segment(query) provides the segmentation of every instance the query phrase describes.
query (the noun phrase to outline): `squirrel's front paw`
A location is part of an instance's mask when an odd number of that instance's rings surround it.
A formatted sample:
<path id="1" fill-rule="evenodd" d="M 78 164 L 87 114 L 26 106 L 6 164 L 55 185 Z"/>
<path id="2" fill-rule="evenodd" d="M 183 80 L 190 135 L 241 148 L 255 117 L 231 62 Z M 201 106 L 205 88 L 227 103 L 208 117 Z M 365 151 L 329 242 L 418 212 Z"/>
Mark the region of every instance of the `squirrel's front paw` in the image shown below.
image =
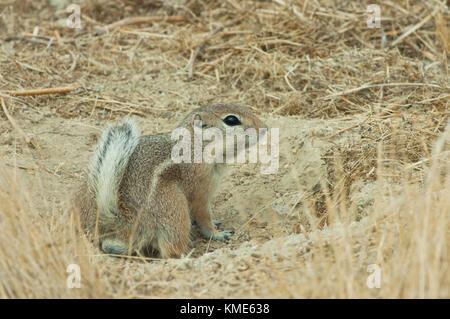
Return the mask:
<path id="1" fill-rule="evenodd" d="M 212 223 L 216 226 L 221 226 L 222 224 L 222 222 L 218 220 L 212 220 Z"/>
<path id="2" fill-rule="evenodd" d="M 211 237 L 213 240 L 224 241 L 228 240 L 234 233 L 233 231 L 216 231 Z"/>

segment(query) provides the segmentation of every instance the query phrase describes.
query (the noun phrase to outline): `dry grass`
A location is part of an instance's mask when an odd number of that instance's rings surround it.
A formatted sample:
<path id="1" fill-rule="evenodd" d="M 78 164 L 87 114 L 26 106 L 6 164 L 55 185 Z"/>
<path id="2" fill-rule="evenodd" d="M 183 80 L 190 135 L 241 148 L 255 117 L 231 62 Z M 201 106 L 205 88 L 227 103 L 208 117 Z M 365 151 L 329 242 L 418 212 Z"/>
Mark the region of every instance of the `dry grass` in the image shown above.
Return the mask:
<path id="1" fill-rule="evenodd" d="M 46 2 L 19 1 L 0 5 L 0 93 L 8 108 L 8 117 L 1 112 L 0 203 L 0 298 L 190 297 L 389 298 L 450 298 L 449 247 L 450 178 L 449 173 L 450 126 L 449 121 L 449 10 L 446 1 L 380 1 L 383 29 L 368 29 L 365 10 L 370 1 L 207 1 L 81 1 L 82 30 L 72 30 L 57 22 L 68 14 L 56 11 Z M 279 123 L 293 119 L 310 123 L 311 139 L 320 145 L 320 159 L 325 171 L 315 188 L 306 190 L 305 196 L 290 203 L 288 217 L 273 214 L 260 232 L 266 235 L 245 240 L 243 233 L 258 234 L 250 228 L 262 225 L 274 200 L 268 194 L 260 208 L 246 203 L 246 221 L 232 246 L 207 246 L 207 255 L 196 251 L 189 259 L 156 261 L 105 257 L 79 234 L 65 201 L 65 192 L 54 185 L 76 184 L 83 163 L 67 157 L 59 158 L 60 166 L 49 168 L 51 139 L 31 133 L 44 118 L 101 127 L 108 120 L 131 113 L 153 124 L 153 132 L 163 131 L 182 115 L 196 105 L 218 101 L 246 103 L 270 123 L 275 117 Z M 267 177 L 246 177 L 261 189 L 273 189 L 300 166 L 304 140 L 282 139 L 288 151 L 281 154 L 279 175 Z M 9 97 L 8 92 L 55 87 L 73 87 L 77 90 L 64 95 Z M 81 266 L 82 288 L 67 289 L 67 265 L 75 263 Z M 366 284 L 369 264 L 377 264 L 382 270 L 381 288 L 369 289 Z M 111 25 L 124 18 L 137 16 L 178 17 L 150 23 Z M 303 191 L 302 172 L 294 176 L 281 200 Z M 51 190 L 41 186 L 43 171 L 55 181 Z M 245 189 L 235 174 L 231 178 L 240 193 Z M 31 148 L 26 141 L 34 141 L 40 148 Z M 224 194 L 219 205 L 229 205 Z M 39 25 L 39 34 L 33 35 L 34 27 Z"/>

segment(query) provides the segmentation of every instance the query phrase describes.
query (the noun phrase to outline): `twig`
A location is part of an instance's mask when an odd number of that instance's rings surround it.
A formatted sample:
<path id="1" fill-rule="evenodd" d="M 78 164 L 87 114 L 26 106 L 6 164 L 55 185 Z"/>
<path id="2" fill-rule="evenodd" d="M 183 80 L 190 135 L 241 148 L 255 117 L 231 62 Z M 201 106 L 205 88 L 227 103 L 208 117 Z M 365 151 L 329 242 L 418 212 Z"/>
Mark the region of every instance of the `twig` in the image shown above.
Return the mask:
<path id="1" fill-rule="evenodd" d="M 207 73 L 217 65 L 222 62 L 224 62 L 230 58 L 230 57 L 239 53 L 240 51 L 239 49 L 235 49 L 235 50 L 213 61 L 199 73 L 204 74 L 206 74 Z"/>
<path id="2" fill-rule="evenodd" d="M 297 90 L 293 87 L 289 81 L 288 76 L 298 68 L 298 64 L 296 64 L 296 65 L 290 68 L 289 69 L 284 76 L 285 81 L 292 90 L 292 91 L 297 92 Z"/>
<path id="3" fill-rule="evenodd" d="M 63 73 L 66 74 L 75 70 L 77 64 L 77 60 L 75 55 L 74 54 L 71 50 L 68 50 L 68 51 L 72 57 L 73 62 L 72 63 L 71 67 L 66 71 Z"/>
<path id="4" fill-rule="evenodd" d="M 431 102 L 436 100 L 449 98 L 450 96 L 450 94 L 444 94 L 444 95 L 433 98 L 422 100 L 415 103 L 422 104 L 423 104 Z"/>
<path id="5" fill-rule="evenodd" d="M 72 87 L 67 87 L 63 88 L 58 88 L 38 89 L 33 90 L 17 91 L 10 91 L 2 92 L 6 94 L 7 94 L 11 96 L 30 96 L 39 95 L 52 94 L 56 94 L 67 93 L 72 91 L 76 88 Z"/>
<path id="6" fill-rule="evenodd" d="M 102 105 L 96 105 L 95 108 L 106 109 L 112 111 L 121 112 L 125 113 L 138 115 L 143 116 L 145 116 L 145 114 L 139 111 L 130 109 L 126 109 L 114 108 L 110 106 Z"/>
<path id="7" fill-rule="evenodd" d="M 76 41 L 73 39 L 62 39 L 57 31 L 55 31 L 53 37 L 48 36 L 25 33 L 21 35 L 12 35 L 5 38 L 4 41 L 9 42 L 7 41 L 12 41 L 21 40 L 28 41 L 32 43 L 35 43 L 47 45 L 51 45 L 52 41 L 56 40 L 59 45 L 65 43 L 72 43 Z"/>
<path id="8" fill-rule="evenodd" d="M 353 93 L 366 89 L 371 88 L 382 87 L 405 86 L 426 86 L 430 87 L 441 88 L 439 85 L 423 83 L 383 83 L 379 84 L 366 84 L 360 87 L 347 90 L 331 94 L 321 98 L 322 99 L 329 99 L 340 95 L 344 95 Z"/>
<path id="9" fill-rule="evenodd" d="M 61 46 L 63 43 L 60 36 L 58 31 L 56 30 L 54 30 L 54 38 L 56 39 L 56 43 Z"/>
<path id="10" fill-rule="evenodd" d="M 5 164 L 5 165 L 10 167 L 26 170 L 35 170 L 39 168 L 37 167 L 29 167 L 21 165 L 6 163 Z"/>
<path id="11" fill-rule="evenodd" d="M 225 26 L 220 26 L 222 27 L 217 28 L 196 47 L 194 54 L 192 54 L 188 63 L 188 77 L 190 80 L 193 76 L 193 69 L 194 63 L 199 53 L 208 41 L 214 37 L 214 36 L 225 28 Z"/>
<path id="12" fill-rule="evenodd" d="M 24 36 L 12 35 L 14 36 L 9 36 L 3 40 L 6 42 L 18 40 L 27 41 L 31 43 L 38 44 L 48 45 L 48 41 L 46 41 L 42 40 L 37 37 L 34 38 L 29 36 Z"/>
<path id="13" fill-rule="evenodd" d="M 19 127 L 14 119 L 9 113 L 7 109 L 6 104 L 2 96 L 0 99 L 3 111 L 5 114 L 7 118 L 13 127 L 13 128 L 17 130 L 19 134 L 20 135 L 25 139 L 26 143 L 35 148 L 39 150 L 40 150 L 40 148 L 33 138 L 28 137 L 28 135 Z"/>
<path id="14" fill-rule="evenodd" d="M 430 19 L 439 11 L 440 7 L 436 7 L 433 11 L 432 13 L 431 13 L 426 17 L 414 26 L 410 28 L 390 44 L 391 47 L 396 45 L 401 42 L 408 36 L 420 28 Z"/>
<path id="15" fill-rule="evenodd" d="M 206 43 L 212 39 L 217 36 L 218 33 L 222 31 L 227 27 L 230 25 L 225 25 L 215 29 L 214 31 L 204 38 L 201 41 L 191 45 L 191 46 L 186 49 L 190 50 L 196 48 L 203 48 L 203 47 Z"/>
<path id="16" fill-rule="evenodd" d="M 92 24 L 100 25 L 102 24 L 89 16 L 85 14 L 82 14 L 81 17 L 82 19 L 87 21 L 88 22 Z"/>
<path id="17" fill-rule="evenodd" d="M 329 135 L 329 140 L 330 139 L 338 135 L 339 135 L 344 132 L 350 130 L 359 126 L 365 123 L 370 117 L 370 114 L 367 118 L 362 121 L 356 124 L 346 128 L 342 129 L 339 131 L 335 133 L 330 136 Z"/>
<path id="18" fill-rule="evenodd" d="M 94 98 L 86 98 L 83 100 L 91 101 L 95 101 L 95 103 L 94 107 L 96 108 L 105 109 L 113 111 L 121 112 L 143 116 L 145 116 L 146 115 L 142 112 L 137 110 L 133 110 L 132 108 L 137 108 L 140 106 L 139 105 L 131 103 L 122 102 L 111 99 L 106 99 L 98 98 L 92 99 Z M 110 103 L 128 106 L 129 107 L 128 109 L 122 108 L 116 108 L 106 105 L 97 105 L 97 102 Z"/>
<path id="19" fill-rule="evenodd" d="M 126 18 L 105 26 L 102 29 L 98 34 L 102 34 L 102 30 L 104 32 L 108 32 L 120 27 L 128 25 L 132 25 L 146 23 L 151 23 L 164 21 L 165 22 L 184 22 L 189 21 L 187 18 L 178 16 L 169 16 L 165 17 L 155 16 L 149 16 L 145 17 L 138 17 Z"/>
<path id="20" fill-rule="evenodd" d="M 194 63 L 199 53 L 203 48 L 208 41 L 214 38 L 215 35 L 222 31 L 226 28 L 231 26 L 241 21 L 244 18 L 239 18 L 223 26 L 216 28 L 213 32 L 198 43 L 190 47 L 191 50 L 195 48 L 195 51 L 191 56 L 187 66 L 188 70 L 188 77 L 190 80 L 193 76 Z M 216 62 L 219 63 L 220 61 Z"/>
<path id="21" fill-rule="evenodd" d="M 350 34 L 358 41 L 367 47 L 371 49 L 375 49 L 374 45 L 363 40 L 353 32 L 351 30 Z"/>

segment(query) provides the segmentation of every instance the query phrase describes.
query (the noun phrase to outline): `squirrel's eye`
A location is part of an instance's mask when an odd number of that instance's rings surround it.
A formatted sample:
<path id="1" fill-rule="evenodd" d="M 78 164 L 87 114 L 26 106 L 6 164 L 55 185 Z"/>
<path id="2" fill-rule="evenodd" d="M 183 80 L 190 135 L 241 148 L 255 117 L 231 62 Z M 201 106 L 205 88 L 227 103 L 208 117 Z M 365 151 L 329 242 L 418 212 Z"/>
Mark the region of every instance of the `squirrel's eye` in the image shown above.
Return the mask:
<path id="1" fill-rule="evenodd" d="M 232 115 L 227 115 L 223 120 L 223 122 L 229 126 L 233 126 L 240 125 L 241 123 L 239 119 L 236 116 Z"/>

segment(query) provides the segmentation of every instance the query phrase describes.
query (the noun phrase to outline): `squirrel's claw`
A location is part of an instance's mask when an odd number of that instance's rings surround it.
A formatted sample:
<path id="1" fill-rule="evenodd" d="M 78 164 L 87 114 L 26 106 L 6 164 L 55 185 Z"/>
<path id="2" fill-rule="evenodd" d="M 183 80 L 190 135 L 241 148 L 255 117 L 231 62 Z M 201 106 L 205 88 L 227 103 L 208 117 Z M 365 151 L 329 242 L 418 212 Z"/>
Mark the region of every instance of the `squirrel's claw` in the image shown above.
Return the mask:
<path id="1" fill-rule="evenodd" d="M 221 241 L 225 241 L 231 238 L 234 233 L 233 231 L 217 231 L 213 236 L 212 234 L 212 239 L 215 240 Z"/>

